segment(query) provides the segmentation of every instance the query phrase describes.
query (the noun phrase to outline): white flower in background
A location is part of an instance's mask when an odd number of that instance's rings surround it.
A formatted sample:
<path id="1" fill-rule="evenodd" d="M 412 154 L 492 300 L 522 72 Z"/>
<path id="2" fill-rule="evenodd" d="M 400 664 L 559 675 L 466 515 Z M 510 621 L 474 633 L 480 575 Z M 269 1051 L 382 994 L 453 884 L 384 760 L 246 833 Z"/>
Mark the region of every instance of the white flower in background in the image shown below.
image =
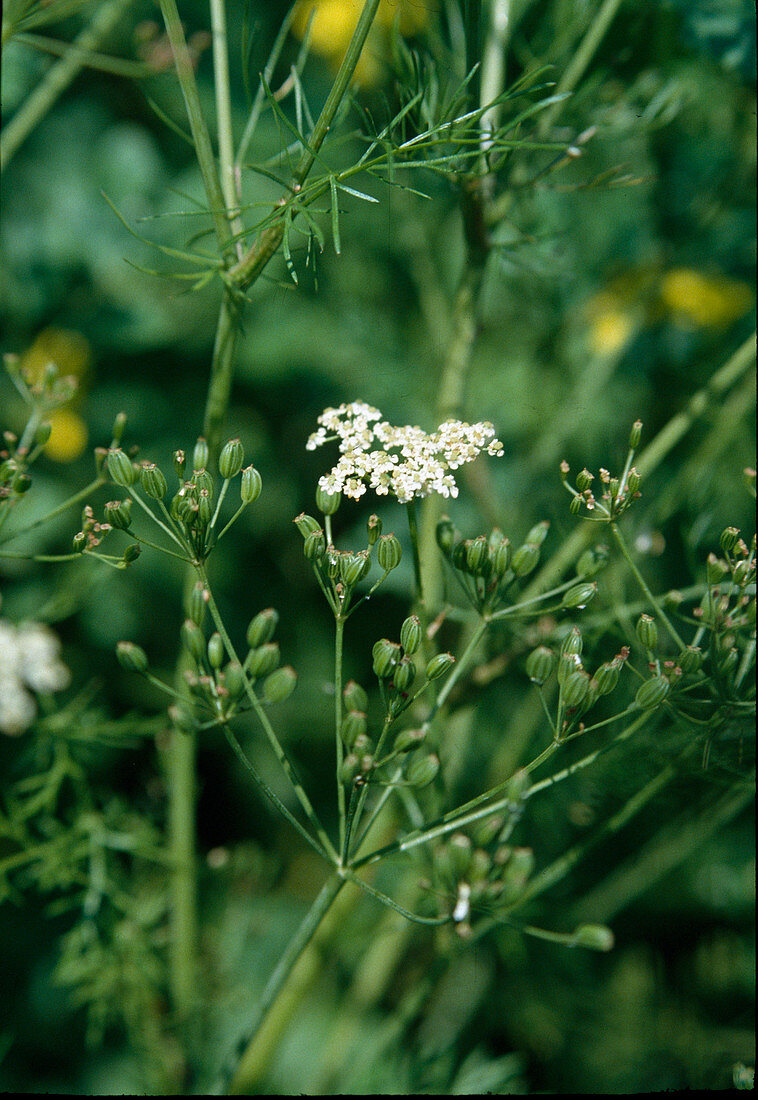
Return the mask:
<path id="1" fill-rule="evenodd" d="M 47 694 L 62 690 L 70 683 L 70 671 L 60 659 L 60 640 L 46 625 L 34 623 L 27 623 L 16 626 L 6 620 L 0 619 L 0 731 L 10 735 L 20 735 L 32 722 L 37 712 L 37 706 L 32 692 Z"/>
<path id="2" fill-rule="evenodd" d="M 451 471 L 474 459 L 483 451 L 494 456 L 503 456 L 503 444 L 496 439 L 493 426 L 488 421 L 472 424 L 450 419 L 430 434 L 415 426 L 394 426 L 382 420 L 380 410 L 361 402 L 355 402 L 326 409 L 318 419 L 319 429 L 309 437 L 306 446 L 311 451 L 329 442 L 339 440 L 340 459 L 331 471 L 319 480 L 319 488 L 330 493 L 340 493 L 357 500 L 370 488 L 380 495 L 393 494 L 402 504 L 437 492 L 444 497 L 457 497 L 458 489 Z"/>

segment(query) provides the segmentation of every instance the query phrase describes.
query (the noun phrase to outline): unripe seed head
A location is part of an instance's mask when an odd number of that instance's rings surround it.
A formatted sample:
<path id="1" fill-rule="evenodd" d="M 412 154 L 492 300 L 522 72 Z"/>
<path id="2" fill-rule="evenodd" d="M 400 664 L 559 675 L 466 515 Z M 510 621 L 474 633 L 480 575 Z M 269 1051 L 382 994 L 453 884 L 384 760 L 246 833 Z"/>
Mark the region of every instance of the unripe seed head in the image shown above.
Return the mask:
<path id="1" fill-rule="evenodd" d="M 255 467 L 251 465 L 242 470 L 240 489 L 241 503 L 248 504 L 255 502 L 260 495 L 262 488 L 262 482 L 261 475 Z"/>
<path id="2" fill-rule="evenodd" d="M 219 456 L 219 473 L 225 480 L 234 478 L 241 470 L 244 462 L 244 449 L 239 438 L 228 440 L 223 447 Z"/>
<path id="3" fill-rule="evenodd" d="M 394 534 L 388 534 L 380 537 L 377 546 L 377 559 L 380 566 L 386 573 L 394 569 L 399 565 L 402 554 L 401 546 L 399 541 Z"/>
<path id="4" fill-rule="evenodd" d="M 274 635 L 279 619 L 278 612 L 273 608 L 267 608 L 258 613 L 251 621 L 247 629 L 246 640 L 251 649 L 255 649 L 271 641 Z"/>
<path id="5" fill-rule="evenodd" d="M 144 650 L 139 646 L 134 643 L 127 641 L 118 642 L 116 653 L 120 664 L 125 670 L 142 674 L 146 672 L 148 668 L 148 659 Z"/>
<path id="6" fill-rule="evenodd" d="M 290 666 L 284 666 L 268 675 L 263 684 L 263 694 L 266 701 L 270 703 L 284 702 L 291 695 L 295 688 L 297 680 L 297 676 L 294 669 Z"/>

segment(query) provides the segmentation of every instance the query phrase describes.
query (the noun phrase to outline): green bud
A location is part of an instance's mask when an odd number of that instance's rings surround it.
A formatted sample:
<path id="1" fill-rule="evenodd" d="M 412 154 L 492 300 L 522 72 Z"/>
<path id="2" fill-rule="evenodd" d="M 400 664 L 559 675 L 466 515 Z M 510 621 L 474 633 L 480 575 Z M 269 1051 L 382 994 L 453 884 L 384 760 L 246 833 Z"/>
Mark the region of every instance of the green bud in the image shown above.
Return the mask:
<path id="1" fill-rule="evenodd" d="M 209 461 L 209 450 L 207 441 L 203 437 L 199 437 L 193 451 L 193 471 L 197 472 L 206 469 Z"/>
<path id="2" fill-rule="evenodd" d="M 104 515 L 106 522 L 110 524 L 114 529 L 123 530 L 127 530 L 131 524 L 131 512 L 132 502 L 130 498 L 124 500 L 107 502 L 104 507 Z"/>
<path id="3" fill-rule="evenodd" d="M 376 675 L 381 679 L 392 679 L 395 668 L 402 655 L 400 646 L 386 639 L 380 639 L 373 647 L 372 653 L 373 657 L 373 668 Z"/>
<path id="4" fill-rule="evenodd" d="M 326 545 L 325 536 L 323 530 L 319 530 L 310 532 L 305 538 L 303 546 L 303 552 L 306 559 L 310 561 L 320 562 L 323 558 L 326 550 Z"/>
<path id="5" fill-rule="evenodd" d="M 115 445 L 120 444 L 125 428 L 127 421 L 127 417 L 126 413 L 122 411 L 116 415 L 112 428 L 112 437 Z"/>
<path id="6" fill-rule="evenodd" d="M 132 563 L 140 556 L 141 550 L 141 545 L 134 543 L 126 547 L 121 558 L 127 566 Z"/>
<path id="7" fill-rule="evenodd" d="M 421 626 L 419 618 L 415 615 L 411 615 L 402 623 L 400 634 L 400 643 L 405 653 L 410 656 L 414 654 L 420 645 L 421 639 Z"/>
<path id="8" fill-rule="evenodd" d="M 494 815 L 476 823 L 473 828 L 472 839 L 475 845 L 480 849 L 488 847 L 496 838 L 505 823 L 505 818 L 501 815 Z"/>
<path id="9" fill-rule="evenodd" d="M 87 546 L 87 534 L 83 531 L 79 531 L 73 538 L 72 542 L 74 553 L 83 553 Z"/>
<path id="10" fill-rule="evenodd" d="M 154 463 L 150 463 L 141 467 L 141 484 L 145 493 L 153 499 L 160 500 L 164 498 L 167 491 L 167 483 L 165 477 L 159 467 Z"/>
<path id="11" fill-rule="evenodd" d="M 367 533 L 369 546 L 373 546 L 381 535 L 382 529 L 382 520 L 376 515 L 372 513 L 367 522 Z"/>
<path id="12" fill-rule="evenodd" d="M 629 494 L 632 495 L 636 494 L 639 490 L 641 482 L 641 477 L 636 467 L 632 467 L 629 472 L 627 479 L 627 486 Z"/>
<path id="13" fill-rule="evenodd" d="M 572 938 L 572 945 L 605 952 L 612 950 L 615 941 L 613 932 L 607 926 L 596 924 L 585 924 L 578 927 L 575 931 Z"/>
<path id="14" fill-rule="evenodd" d="M 608 547 L 604 545 L 597 545 L 584 551 L 578 560 L 576 568 L 577 575 L 590 579 L 596 576 L 604 570 L 609 563 L 610 557 L 610 553 Z"/>
<path id="15" fill-rule="evenodd" d="M 735 527 L 731 526 L 724 529 L 720 537 L 720 546 L 725 553 L 731 553 L 734 549 L 739 541 L 740 534 L 740 530 Z"/>
<path id="16" fill-rule="evenodd" d="M 116 652 L 120 665 L 127 671 L 143 674 L 148 670 L 148 659 L 144 650 L 139 646 L 134 643 L 127 641 L 117 643 Z"/>
<path id="17" fill-rule="evenodd" d="M 422 788 L 430 784 L 435 778 L 439 772 L 440 764 L 438 757 L 433 754 L 417 758 L 411 763 L 406 774 L 406 780 L 412 786 L 418 788 Z"/>
<path id="18" fill-rule="evenodd" d="M 523 847 L 516 847 L 512 851 L 504 869 L 502 881 L 504 885 L 503 900 L 510 902 L 519 896 L 523 891 L 534 867 L 534 855 L 531 849 Z"/>
<path id="19" fill-rule="evenodd" d="M 576 584 L 567 590 L 563 597 L 561 606 L 566 609 L 573 608 L 582 609 L 593 599 L 597 592 L 597 584 L 594 582 L 584 581 Z"/>
<path id="20" fill-rule="evenodd" d="M 240 489 L 241 503 L 248 504 L 255 502 L 260 495 L 262 488 L 262 479 L 260 474 L 254 466 L 251 465 L 242 470 Z"/>
<path id="21" fill-rule="evenodd" d="M 488 560 L 488 549 L 486 537 L 482 535 L 470 540 L 466 540 L 466 558 L 468 570 L 473 574 L 479 574 Z"/>
<path id="22" fill-rule="evenodd" d="M 539 685 L 544 684 L 553 672 L 556 662 L 556 654 L 546 646 L 540 646 L 529 654 L 526 663 L 526 671 L 531 681 Z"/>
<path id="23" fill-rule="evenodd" d="M 313 532 L 323 530 L 318 523 L 313 517 L 305 513 L 302 513 L 293 520 L 303 539 Z"/>
<path id="24" fill-rule="evenodd" d="M 297 680 L 297 676 L 294 669 L 290 666 L 284 666 L 267 676 L 263 684 L 263 694 L 266 701 L 270 703 L 276 703 L 285 701 L 291 695 L 295 688 Z"/>
<path id="25" fill-rule="evenodd" d="M 278 612 L 273 608 L 266 608 L 260 612 L 253 618 L 248 627 L 246 637 L 247 642 L 252 650 L 271 641 L 274 635 L 279 619 Z"/>
<path id="26" fill-rule="evenodd" d="M 31 488 L 32 480 L 30 476 L 25 472 L 21 472 L 15 476 L 12 483 L 12 487 L 15 493 L 19 495 L 23 495 Z"/>
<path id="27" fill-rule="evenodd" d="M 188 605 L 189 618 L 200 627 L 202 627 L 209 598 L 209 593 L 204 587 L 202 582 L 197 582 L 190 593 Z"/>
<path id="28" fill-rule="evenodd" d="M 352 784 L 356 778 L 360 773 L 360 760 L 356 754 L 350 753 L 344 757 L 339 770 L 339 778 L 342 783 L 346 785 Z"/>
<path id="29" fill-rule="evenodd" d="M 594 478 L 590 471 L 585 468 L 576 476 L 576 488 L 581 494 L 591 487 L 592 482 Z"/>
<path id="30" fill-rule="evenodd" d="M 531 529 L 524 540 L 525 544 L 533 545 L 537 547 L 541 547 L 547 535 L 550 526 L 549 521 L 542 521 Z"/>
<path id="31" fill-rule="evenodd" d="M 559 658 L 557 670 L 557 678 L 559 684 L 562 688 L 568 678 L 575 673 L 582 670 L 582 664 L 581 659 L 578 654 L 568 653 L 562 653 Z"/>
<path id="32" fill-rule="evenodd" d="M 599 667 L 593 678 L 597 686 L 598 695 L 603 695 L 610 694 L 616 687 L 619 679 L 620 671 L 620 663 L 614 660 L 610 662 L 606 662 Z"/>
<path id="33" fill-rule="evenodd" d="M 280 658 L 280 652 L 278 643 L 267 643 L 251 650 L 246 663 L 246 667 L 252 677 L 258 678 L 273 672 L 278 666 Z"/>
<path id="34" fill-rule="evenodd" d="M 677 664 L 682 670 L 683 674 L 689 674 L 696 673 L 702 666 L 704 658 L 702 652 L 698 647 L 689 646 L 680 652 L 677 658 Z"/>
<path id="35" fill-rule="evenodd" d="M 196 526 L 202 529 L 207 528 L 211 521 L 213 511 L 211 494 L 207 489 L 203 488 L 198 492 L 196 522 Z"/>
<path id="36" fill-rule="evenodd" d="M 538 563 L 540 555 L 539 545 L 529 543 L 525 543 L 515 552 L 511 563 L 511 567 L 516 576 L 522 578 L 526 576 L 534 570 Z"/>
<path id="37" fill-rule="evenodd" d="M 207 652 L 209 665 L 214 669 L 220 669 L 224 661 L 225 655 L 225 650 L 223 640 L 218 632 L 214 632 L 209 639 L 207 647 Z"/>
<path id="38" fill-rule="evenodd" d="M 194 733 L 197 728 L 197 723 L 190 709 L 183 705 L 173 705 L 168 708 L 168 715 L 175 728 L 184 733 Z"/>
<path id="39" fill-rule="evenodd" d="M 173 455 L 173 464 L 175 473 L 178 479 L 183 479 L 186 466 L 186 453 L 182 450 L 176 450 Z"/>
<path id="40" fill-rule="evenodd" d="M 754 565 L 748 560 L 743 559 L 737 562 L 733 569 L 732 575 L 734 583 L 741 587 L 743 587 L 749 583 L 754 570 Z"/>
<path id="41" fill-rule="evenodd" d="M 364 551 L 356 554 L 346 553 L 341 555 L 339 560 L 340 568 L 340 576 L 346 587 L 351 588 L 364 576 L 365 568 L 368 557 L 368 552 Z"/>
<path id="42" fill-rule="evenodd" d="M 657 648 L 658 636 L 657 625 L 652 617 L 646 614 L 642 614 L 639 619 L 636 625 L 636 634 L 641 644 L 649 651 L 653 651 Z"/>
<path id="43" fill-rule="evenodd" d="M 561 647 L 561 655 L 572 654 L 581 656 L 583 648 L 583 642 L 581 632 L 578 627 L 574 626 L 569 632 L 563 640 Z"/>
<path id="44" fill-rule="evenodd" d="M 494 573 L 499 577 L 503 577 L 510 567 L 512 554 L 512 548 L 510 542 L 507 537 L 503 537 L 496 545 L 491 545 L 489 549 L 489 559 Z"/>
<path id="45" fill-rule="evenodd" d="M 47 421 L 43 421 L 38 425 L 34 435 L 34 444 L 41 447 L 45 445 L 49 440 L 52 433 L 52 425 Z"/>
<path id="46" fill-rule="evenodd" d="M 449 557 L 451 553 L 458 536 L 457 532 L 451 520 L 447 516 L 443 516 L 436 526 L 436 539 L 438 547 L 445 556 Z"/>
<path id="47" fill-rule="evenodd" d="M 426 737 L 426 730 L 422 729 L 407 729 L 400 732 L 395 738 L 393 747 L 395 752 L 404 753 L 412 750 L 420 746 L 424 741 Z"/>
<path id="48" fill-rule="evenodd" d="M 580 707 L 586 700 L 590 690 L 590 677 L 584 670 L 577 670 L 567 677 L 561 689 L 561 696 L 563 704 L 566 708 L 572 709 Z"/>
<path id="49" fill-rule="evenodd" d="M 634 450 L 638 447 L 640 442 L 643 423 L 638 419 L 633 423 L 629 438 L 629 448 Z"/>
<path id="50" fill-rule="evenodd" d="M 615 501 L 618 497 L 620 486 L 620 480 L 617 478 L 611 478 L 609 485 L 609 489 L 611 497 Z"/>
<path id="51" fill-rule="evenodd" d="M 664 676 L 657 676 L 646 681 L 641 685 L 636 694 L 636 704 L 642 709 L 653 709 L 662 703 L 668 694 L 670 689 L 669 681 Z"/>
<path id="52" fill-rule="evenodd" d="M 223 479 L 228 480 L 233 478 L 241 471 L 244 461 L 244 449 L 239 438 L 234 438 L 225 443 L 220 453 L 218 466 L 220 475 Z"/>
<path id="53" fill-rule="evenodd" d="M 718 662 L 717 666 L 719 674 L 723 677 L 728 677 L 735 670 L 739 658 L 739 654 L 737 648 L 731 648 Z"/>
<path id="54" fill-rule="evenodd" d="M 189 618 L 183 624 L 180 632 L 182 642 L 187 650 L 198 663 L 204 660 L 206 653 L 206 646 L 204 634 L 200 627 Z"/>
<path id="55" fill-rule="evenodd" d="M 354 680 L 350 680 L 345 686 L 343 692 L 343 699 L 345 706 L 348 710 L 353 710 L 362 712 L 366 712 L 368 708 L 368 696 L 364 689 Z"/>
<path id="56" fill-rule="evenodd" d="M 569 509 L 571 514 L 576 516 L 581 512 L 583 504 L 583 497 L 577 495 L 573 496 L 569 504 Z"/>
<path id="57" fill-rule="evenodd" d="M 352 710 L 345 715 L 342 721 L 341 728 L 341 737 L 345 746 L 349 751 L 353 750 L 357 738 L 361 735 L 365 736 L 367 728 L 367 721 L 366 714 L 360 711 Z"/>
<path id="58" fill-rule="evenodd" d="M 470 864 L 468 871 L 468 878 L 471 883 L 480 883 L 486 880 L 492 867 L 492 861 L 490 855 L 481 848 L 476 848 L 472 854 Z"/>
<path id="59" fill-rule="evenodd" d="M 400 563 L 402 552 L 400 543 L 394 534 L 380 536 L 377 546 L 377 559 L 380 566 L 386 573 L 396 568 Z"/>
<path id="60" fill-rule="evenodd" d="M 464 878 L 468 872 L 471 860 L 473 847 L 471 840 L 466 834 L 458 832 L 453 834 L 450 838 L 448 846 L 453 875 L 456 880 Z"/>
<path id="61" fill-rule="evenodd" d="M 341 500 L 341 493 L 330 493 L 318 486 L 316 493 L 316 504 L 318 509 L 325 515 L 331 515 L 335 514 L 339 507 Z"/>
<path id="62" fill-rule="evenodd" d="M 364 757 L 372 752 L 374 747 L 372 740 L 365 732 L 357 734 L 352 749 L 360 758 Z"/>
<path id="63" fill-rule="evenodd" d="M 113 482 L 123 487 L 128 487 L 134 484 L 137 475 L 134 467 L 131 461 L 122 449 L 109 449 L 107 456 L 107 463 L 108 475 Z"/>
<path id="64" fill-rule="evenodd" d="M 718 585 L 728 573 L 728 566 L 726 562 L 717 558 L 715 554 L 711 553 L 708 555 L 706 569 L 707 581 L 709 585 Z"/>
<path id="65" fill-rule="evenodd" d="M 410 657 L 403 657 L 396 665 L 392 679 L 396 690 L 401 693 L 407 692 L 416 676 L 416 670 L 415 665 Z"/>
<path id="66" fill-rule="evenodd" d="M 213 478 L 205 467 L 195 471 L 193 475 L 193 482 L 198 494 L 205 489 L 208 493 L 211 498 L 214 492 L 214 485 Z"/>
<path id="67" fill-rule="evenodd" d="M 450 554 L 450 560 L 454 568 L 459 571 L 464 573 L 468 572 L 467 551 L 467 544 L 466 540 L 462 540 L 455 543 Z"/>
<path id="68" fill-rule="evenodd" d="M 426 678 L 431 681 L 440 677 L 446 673 L 452 666 L 455 662 L 455 658 L 449 653 L 441 653 L 431 658 L 426 667 Z"/>
<path id="69" fill-rule="evenodd" d="M 235 700 L 241 696 L 245 690 L 246 679 L 241 665 L 237 662 L 229 662 L 224 671 L 224 683 L 231 699 Z"/>

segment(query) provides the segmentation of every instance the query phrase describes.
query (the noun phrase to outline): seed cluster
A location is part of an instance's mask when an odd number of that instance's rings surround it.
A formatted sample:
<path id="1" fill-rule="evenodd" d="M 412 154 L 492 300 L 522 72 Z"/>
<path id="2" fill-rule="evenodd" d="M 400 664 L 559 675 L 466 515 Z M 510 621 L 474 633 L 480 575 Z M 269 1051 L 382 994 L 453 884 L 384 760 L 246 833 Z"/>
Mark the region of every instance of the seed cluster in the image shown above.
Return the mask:
<path id="1" fill-rule="evenodd" d="M 341 493 L 357 501 L 370 488 L 379 495 L 394 495 L 402 504 L 437 493 L 445 497 L 457 497 L 458 488 L 451 471 L 473 460 L 483 451 L 498 457 L 504 454 L 502 443 L 495 438 L 494 427 L 488 422 L 470 423 L 449 419 L 431 434 L 416 426 L 394 426 L 383 420 L 379 410 L 363 402 L 353 402 L 327 409 L 318 417 L 319 429 L 308 438 L 307 449 L 314 450 L 328 442 L 339 440 L 340 459 L 330 472 L 319 480 L 319 487 L 327 493 Z"/>

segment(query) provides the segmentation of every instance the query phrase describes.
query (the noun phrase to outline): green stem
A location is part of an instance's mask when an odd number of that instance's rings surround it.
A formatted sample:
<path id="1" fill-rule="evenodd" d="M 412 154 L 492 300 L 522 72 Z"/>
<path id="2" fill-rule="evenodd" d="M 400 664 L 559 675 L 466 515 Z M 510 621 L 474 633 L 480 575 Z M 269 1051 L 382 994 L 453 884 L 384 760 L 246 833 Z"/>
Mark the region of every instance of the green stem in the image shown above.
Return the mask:
<path id="1" fill-rule="evenodd" d="M 31 531 L 47 522 L 71 507 L 85 500 L 97 489 L 107 483 L 105 478 L 97 478 L 81 490 L 64 501 L 53 509 L 24 527 L 18 529 L 9 533 L 3 541 L 5 542 Z"/>
<path id="2" fill-rule="evenodd" d="M 416 590 L 416 602 L 419 608 L 424 609 L 424 598 L 419 546 L 419 537 L 417 508 L 415 500 L 410 500 L 406 506 L 406 511 L 411 542 Z"/>
<path id="3" fill-rule="evenodd" d="M 233 377 L 235 352 L 241 324 L 241 306 L 235 299 L 231 290 L 226 288 L 222 298 L 217 325 L 203 426 L 203 433 L 208 442 L 211 456 L 215 456 L 219 451 L 224 421 L 229 402 Z"/>
<path id="4" fill-rule="evenodd" d="M 245 230 L 240 218 L 234 158 L 234 147 L 232 123 L 225 0 L 210 0 L 212 34 L 213 38 L 213 60 L 220 170 L 220 181 L 232 233 L 238 238 Z M 241 258 L 243 251 L 242 239 L 236 239 L 236 258 Z"/>
<path id="5" fill-rule="evenodd" d="M 122 18 L 133 0 L 106 0 L 95 12 L 88 26 L 78 35 L 73 44 L 75 48 L 69 52 L 49 70 L 43 80 L 26 99 L 10 121 L 4 126 L 0 135 L 0 170 L 5 170 L 20 146 L 50 110 L 56 101 L 86 64 L 88 51 L 95 50 Z"/>
<path id="6" fill-rule="evenodd" d="M 171 896 L 169 958 L 169 980 L 174 1010 L 183 1021 L 187 1020 L 198 999 L 196 967 L 198 930 L 195 837 L 195 808 L 196 790 L 195 775 L 196 735 L 173 728 L 167 754 L 168 792 L 168 840 L 173 862 L 171 885 Z"/>
<path id="7" fill-rule="evenodd" d="M 336 775 L 338 799 L 339 827 L 339 850 L 344 856 L 346 840 L 346 813 L 345 786 L 341 778 L 341 772 L 343 760 L 343 745 L 341 736 L 342 716 L 342 667 L 344 632 L 345 620 L 341 614 L 337 614 L 335 618 L 335 669 L 334 674 L 335 710 Z"/>
<path id="8" fill-rule="evenodd" d="M 243 1093 L 246 1085 L 246 1056 L 253 1046 L 256 1035 L 293 969 L 311 940 L 319 925 L 344 885 L 345 879 L 336 872 L 327 880 L 293 936 L 265 986 L 254 1016 L 247 1028 L 243 1039 L 238 1043 L 234 1059 L 221 1075 L 221 1088 L 232 1094 Z"/>
<path id="9" fill-rule="evenodd" d="M 665 613 L 659 602 L 653 594 L 630 554 L 627 545 L 616 522 L 611 522 L 610 527 L 612 535 L 628 566 L 632 572 L 638 584 L 665 626 L 670 636 L 678 646 L 680 650 L 684 650 L 686 645 Z"/>

